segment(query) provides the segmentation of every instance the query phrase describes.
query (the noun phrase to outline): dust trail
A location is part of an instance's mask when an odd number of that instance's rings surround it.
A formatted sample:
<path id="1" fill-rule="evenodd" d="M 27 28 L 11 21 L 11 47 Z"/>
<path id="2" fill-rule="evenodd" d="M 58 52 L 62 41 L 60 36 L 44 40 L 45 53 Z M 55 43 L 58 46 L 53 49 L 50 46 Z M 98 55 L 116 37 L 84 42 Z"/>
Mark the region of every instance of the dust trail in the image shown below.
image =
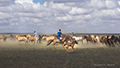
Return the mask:
<path id="1" fill-rule="evenodd" d="M 0 40 L 0 50 L 15 50 L 13 49 L 17 50 L 20 49 L 21 50 L 25 50 L 38 49 L 42 49 L 53 48 L 52 43 L 50 46 L 46 46 L 47 44 L 47 42 L 43 40 L 42 39 L 41 43 L 40 43 L 33 45 L 33 42 L 29 43 L 26 43 L 24 46 L 24 42 L 19 43 L 17 40 L 10 40 L 8 37 L 7 40 L 5 42 L 2 40 Z M 94 43 L 88 43 L 87 45 L 87 42 L 81 43 L 82 42 L 78 42 L 78 44 L 75 44 L 74 48 L 104 48 L 107 46 L 100 43 L 92 44 Z M 67 49 L 65 48 L 66 46 L 63 48 L 62 48 L 61 44 L 57 45 L 57 44 L 54 46 L 58 49 Z"/>
<path id="2" fill-rule="evenodd" d="M 94 43 L 96 44 L 92 43 L 83 43 L 79 42 L 77 45 L 76 43 L 74 47 L 77 48 L 105 48 L 107 46 L 100 43 Z"/>

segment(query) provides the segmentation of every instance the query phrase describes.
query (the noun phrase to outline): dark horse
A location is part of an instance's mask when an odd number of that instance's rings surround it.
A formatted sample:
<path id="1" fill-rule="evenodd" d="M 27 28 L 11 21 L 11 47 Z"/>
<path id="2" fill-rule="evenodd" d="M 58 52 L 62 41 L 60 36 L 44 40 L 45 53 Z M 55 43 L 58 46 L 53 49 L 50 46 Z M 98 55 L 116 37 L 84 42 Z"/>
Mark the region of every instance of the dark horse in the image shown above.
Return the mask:
<path id="1" fill-rule="evenodd" d="M 88 40 L 89 42 L 93 42 L 93 41 L 90 35 L 88 36 L 83 36 L 84 40 L 85 38 L 88 44 Z"/>
<path id="2" fill-rule="evenodd" d="M 67 39 L 71 37 L 67 35 L 66 35 L 62 37 L 62 43 L 59 39 L 58 40 L 56 36 L 53 40 L 48 40 L 50 41 L 46 44 L 49 45 L 53 42 L 53 47 L 56 47 L 54 46 L 57 42 L 58 43 L 64 44 L 65 40 L 67 43 L 68 40 Z"/>
<path id="3" fill-rule="evenodd" d="M 119 45 L 116 43 L 119 42 L 119 38 L 113 35 L 112 36 L 111 38 L 113 42 L 115 45 Z"/>
<path id="4" fill-rule="evenodd" d="M 103 36 L 100 41 L 103 43 L 105 43 L 105 45 L 111 47 L 115 47 L 114 42 L 114 36 L 110 36 L 112 37 L 106 35 L 106 36 L 107 37 Z"/>

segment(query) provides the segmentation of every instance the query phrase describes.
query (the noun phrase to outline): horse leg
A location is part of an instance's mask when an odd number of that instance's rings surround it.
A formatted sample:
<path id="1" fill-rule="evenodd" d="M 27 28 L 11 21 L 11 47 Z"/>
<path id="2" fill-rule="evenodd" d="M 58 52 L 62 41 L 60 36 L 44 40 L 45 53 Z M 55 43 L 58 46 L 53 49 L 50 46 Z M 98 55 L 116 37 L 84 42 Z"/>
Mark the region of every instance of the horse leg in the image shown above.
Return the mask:
<path id="1" fill-rule="evenodd" d="M 107 42 L 109 45 L 110 48 L 111 46 L 110 42 L 111 44 L 110 40 L 107 40 Z"/>
<path id="2" fill-rule="evenodd" d="M 25 39 L 24 44 L 26 44 L 26 40 Z"/>
<path id="3" fill-rule="evenodd" d="M 66 49 L 67 52 L 69 52 L 68 47 L 70 46 L 67 46 Z"/>
<path id="4" fill-rule="evenodd" d="M 105 44 L 108 48 L 108 45 L 106 41 L 105 40 Z"/>
<path id="5" fill-rule="evenodd" d="M 114 43 L 112 42 L 114 41 L 111 41 L 112 47 L 115 47 Z"/>
<path id="6" fill-rule="evenodd" d="M 72 53 L 74 48 L 72 45 Z"/>
<path id="7" fill-rule="evenodd" d="M 55 47 L 54 44 L 55 46 L 56 42 L 53 42 L 53 47 Z"/>

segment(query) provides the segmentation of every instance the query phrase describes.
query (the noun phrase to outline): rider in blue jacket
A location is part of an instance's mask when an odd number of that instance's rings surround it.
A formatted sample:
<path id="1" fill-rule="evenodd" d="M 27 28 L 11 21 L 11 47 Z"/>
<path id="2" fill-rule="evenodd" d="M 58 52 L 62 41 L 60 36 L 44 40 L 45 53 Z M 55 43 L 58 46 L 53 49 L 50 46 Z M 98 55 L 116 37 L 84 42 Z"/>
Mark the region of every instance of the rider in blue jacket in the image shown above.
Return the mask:
<path id="1" fill-rule="evenodd" d="M 37 37 L 38 37 L 37 33 L 38 32 L 34 31 L 34 36 Z"/>
<path id="2" fill-rule="evenodd" d="M 57 33 L 58 37 L 56 38 L 59 39 L 61 42 L 62 40 L 61 35 L 62 33 L 60 28 L 59 31 Z"/>

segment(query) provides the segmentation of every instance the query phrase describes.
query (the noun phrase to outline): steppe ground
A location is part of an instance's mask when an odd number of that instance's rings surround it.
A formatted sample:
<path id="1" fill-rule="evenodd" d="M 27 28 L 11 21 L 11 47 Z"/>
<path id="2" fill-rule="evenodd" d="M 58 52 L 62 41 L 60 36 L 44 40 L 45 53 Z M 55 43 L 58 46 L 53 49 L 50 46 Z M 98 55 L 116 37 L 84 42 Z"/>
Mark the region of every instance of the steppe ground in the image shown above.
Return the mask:
<path id="1" fill-rule="evenodd" d="M 54 49 L 52 45 L 52 44 L 48 46 L 46 44 L 48 43 L 44 40 L 42 40 L 41 43 L 38 43 L 33 45 L 33 43 L 28 43 L 24 45 L 23 42 L 19 43 L 18 42 L 17 40 L 10 40 L 8 37 L 6 41 L 7 42 L 0 40 L 0 68 L 119 68 L 120 66 L 120 45 L 116 45 L 116 47 L 112 47 L 110 48 L 105 46 L 100 43 L 95 44 L 91 43 L 87 44 L 86 42 L 82 44 L 81 42 L 77 42 L 79 43 L 75 45 L 75 48 L 73 52 L 66 52 L 65 47 L 63 49 L 62 46 L 60 44 L 56 44 Z"/>

